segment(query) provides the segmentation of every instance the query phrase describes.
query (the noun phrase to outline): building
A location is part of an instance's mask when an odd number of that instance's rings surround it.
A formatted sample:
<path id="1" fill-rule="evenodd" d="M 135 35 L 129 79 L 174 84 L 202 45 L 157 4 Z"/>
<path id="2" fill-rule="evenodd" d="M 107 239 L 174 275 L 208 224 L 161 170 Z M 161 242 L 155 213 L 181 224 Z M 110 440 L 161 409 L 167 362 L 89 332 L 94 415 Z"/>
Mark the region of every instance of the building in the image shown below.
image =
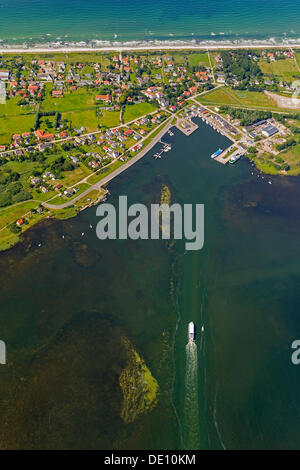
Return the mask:
<path id="1" fill-rule="evenodd" d="M 112 101 L 111 98 L 112 97 L 108 94 L 104 95 L 96 95 L 96 101 L 105 101 L 107 103 Z"/>
<path id="2" fill-rule="evenodd" d="M 275 126 L 269 125 L 270 126 L 266 126 L 262 131 L 262 134 L 267 137 L 269 137 L 277 133 L 278 132 L 279 132 L 277 128 Z"/>
<path id="3" fill-rule="evenodd" d="M 8 70 L 0 70 L 0 80 L 9 80 L 9 76 L 10 74 Z"/>

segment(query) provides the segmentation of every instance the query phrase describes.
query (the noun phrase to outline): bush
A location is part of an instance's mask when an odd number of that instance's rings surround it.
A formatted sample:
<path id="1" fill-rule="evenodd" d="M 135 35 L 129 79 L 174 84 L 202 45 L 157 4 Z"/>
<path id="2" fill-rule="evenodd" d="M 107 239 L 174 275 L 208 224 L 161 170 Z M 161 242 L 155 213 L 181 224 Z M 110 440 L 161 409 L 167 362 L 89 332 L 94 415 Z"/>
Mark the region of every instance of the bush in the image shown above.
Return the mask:
<path id="1" fill-rule="evenodd" d="M 14 204 L 15 203 L 32 199 L 32 195 L 28 192 L 25 190 L 23 189 L 15 195 L 13 199 Z"/>
<path id="2" fill-rule="evenodd" d="M 0 194 L 0 207 L 4 207 L 10 205 L 12 202 L 12 200 L 10 196 L 7 192 L 3 192 L 5 193 Z"/>
<path id="3" fill-rule="evenodd" d="M 9 228 L 11 232 L 17 234 L 21 232 L 22 231 L 21 227 L 16 225 L 16 223 L 12 223 L 14 224 L 9 225 Z"/>

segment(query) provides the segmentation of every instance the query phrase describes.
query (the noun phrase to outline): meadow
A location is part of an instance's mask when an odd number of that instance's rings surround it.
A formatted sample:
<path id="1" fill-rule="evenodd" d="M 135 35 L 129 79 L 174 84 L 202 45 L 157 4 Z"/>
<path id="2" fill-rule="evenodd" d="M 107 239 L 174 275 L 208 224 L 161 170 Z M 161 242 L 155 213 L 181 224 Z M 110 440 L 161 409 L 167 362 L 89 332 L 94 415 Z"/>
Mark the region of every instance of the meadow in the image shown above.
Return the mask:
<path id="1" fill-rule="evenodd" d="M 264 93 L 260 92 L 253 92 L 246 90 L 234 90 L 226 86 L 224 86 L 197 98 L 196 99 L 201 103 L 211 105 L 231 105 L 236 106 L 256 108 L 271 109 L 276 109 L 277 107 L 275 102 L 267 97 Z"/>
<path id="2" fill-rule="evenodd" d="M 280 80 L 285 82 L 289 82 L 299 74 L 299 70 L 296 63 L 294 59 L 288 58 L 285 59 L 268 62 L 264 60 L 260 60 L 258 64 L 264 74 L 274 76 Z"/>
<path id="3" fill-rule="evenodd" d="M 143 102 L 141 103 L 131 105 L 127 105 L 124 114 L 124 122 L 129 122 L 133 120 L 137 119 L 142 116 L 150 113 L 156 110 L 157 106 L 155 104 Z"/>
<path id="4" fill-rule="evenodd" d="M 203 65 L 208 67 L 210 66 L 209 61 L 208 54 L 203 52 L 204 53 L 191 53 L 188 55 L 188 59 L 190 66 L 196 66 Z"/>

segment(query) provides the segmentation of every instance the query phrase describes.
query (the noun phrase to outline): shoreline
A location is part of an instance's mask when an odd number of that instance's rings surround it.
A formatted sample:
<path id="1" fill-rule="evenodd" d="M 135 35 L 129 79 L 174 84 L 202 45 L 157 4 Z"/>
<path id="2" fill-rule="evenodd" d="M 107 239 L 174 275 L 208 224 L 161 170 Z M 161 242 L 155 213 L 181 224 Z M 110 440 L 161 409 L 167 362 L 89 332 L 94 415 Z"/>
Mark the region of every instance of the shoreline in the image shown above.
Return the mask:
<path id="1" fill-rule="evenodd" d="M 180 50 L 199 50 L 203 51 L 229 49 L 273 49 L 300 48 L 300 42 L 292 44 L 290 43 L 285 44 L 255 43 L 253 42 L 249 43 L 237 44 L 219 43 L 215 42 L 214 44 L 199 44 L 195 45 L 187 44 L 165 44 L 153 45 L 149 44 L 141 45 L 112 45 L 99 47 L 75 46 L 69 46 L 53 47 L 49 46 L 27 47 L 0 47 L 0 54 L 26 53 L 30 54 L 37 53 L 69 53 L 84 52 L 88 53 L 93 52 L 111 52 L 118 51 L 122 52 L 131 51 L 141 51 Z"/>
<path id="2" fill-rule="evenodd" d="M 163 127 L 153 139 L 147 144 L 145 148 L 142 148 L 140 152 L 129 160 L 113 171 L 107 175 L 104 175 L 102 179 L 93 185 L 85 191 L 76 197 L 71 200 L 59 205 L 59 207 L 50 203 L 44 202 L 41 204 L 45 207 L 49 209 L 63 209 L 72 205 L 83 197 L 88 194 L 95 189 L 101 190 L 102 189 L 106 189 L 106 185 L 112 180 L 118 176 L 129 168 L 151 151 L 154 146 L 160 141 L 172 126 L 172 117 L 168 118 Z"/>
<path id="3" fill-rule="evenodd" d="M 61 210 L 70 208 L 79 200 L 83 198 L 94 190 L 102 191 L 100 189 L 107 189 L 106 187 L 109 182 L 118 176 L 145 156 L 164 136 L 172 126 L 172 117 L 169 117 L 162 128 L 154 138 L 136 155 L 131 159 L 112 172 L 105 176 L 99 181 L 82 193 L 73 199 L 65 203 L 58 206 L 44 202 L 40 204 L 49 210 Z M 22 236 L 29 230 L 35 227 L 45 220 L 59 220 L 60 218 L 54 212 L 50 215 L 46 216 L 27 227 L 20 234 L 16 235 L 14 242 L 11 245 L 3 247 L 0 241 L 0 253 L 7 251 L 22 242 Z M 81 212 L 88 208 L 93 201 L 92 201 L 83 207 L 79 208 L 78 212 L 65 218 L 67 219 L 74 218 Z"/>

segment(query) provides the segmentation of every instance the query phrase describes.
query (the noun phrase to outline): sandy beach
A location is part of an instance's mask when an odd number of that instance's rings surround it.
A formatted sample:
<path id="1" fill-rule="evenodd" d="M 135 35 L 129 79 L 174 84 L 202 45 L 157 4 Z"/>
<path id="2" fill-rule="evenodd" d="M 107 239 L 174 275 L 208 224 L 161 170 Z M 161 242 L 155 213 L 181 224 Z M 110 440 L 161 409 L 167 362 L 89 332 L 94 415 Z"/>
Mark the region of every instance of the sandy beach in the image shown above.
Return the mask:
<path id="1" fill-rule="evenodd" d="M 0 47 L 0 54 L 29 53 L 43 53 L 54 52 L 58 53 L 91 52 L 111 52 L 116 51 L 120 52 L 137 51 L 146 51 L 175 50 L 197 50 L 201 51 L 229 49 L 281 49 L 300 48 L 300 42 L 293 44 L 289 43 L 285 44 L 279 44 L 248 42 L 246 43 L 237 44 L 231 43 L 220 43 L 192 45 L 187 44 L 177 45 L 179 44 L 139 45 L 115 45 L 99 47 L 71 46 L 59 46 L 57 47 L 49 45 L 38 45 L 35 47 L 9 47 Z"/>

